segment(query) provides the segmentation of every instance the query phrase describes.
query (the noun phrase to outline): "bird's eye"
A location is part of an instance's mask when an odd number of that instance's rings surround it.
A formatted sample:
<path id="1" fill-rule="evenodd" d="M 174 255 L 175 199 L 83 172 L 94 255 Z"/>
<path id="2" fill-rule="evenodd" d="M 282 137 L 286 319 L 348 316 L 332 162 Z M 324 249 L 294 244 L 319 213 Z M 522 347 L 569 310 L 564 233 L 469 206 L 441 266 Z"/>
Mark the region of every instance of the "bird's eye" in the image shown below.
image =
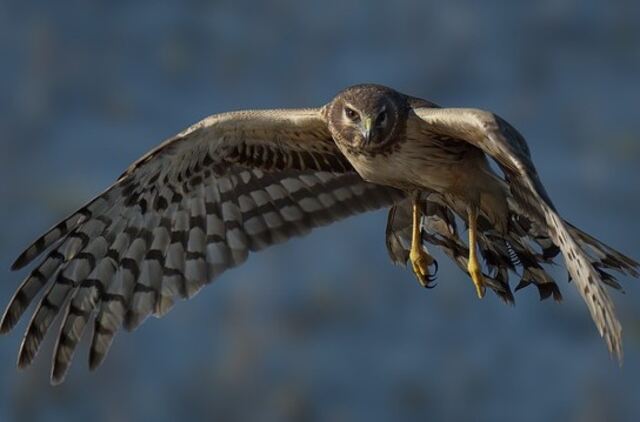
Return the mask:
<path id="1" fill-rule="evenodd" d="M 387 114 L 385 111 L 381 111 L 383 112 L 379 113 L 376 119 L 376 126 L 380 126 L 384 124 L 387 118 Z"/>
<path id="2" fill-rule="evenodd" d="M 360 116 L 356 111 L 349 107 L 345 107 L 344 112 L 347 118 L 352 121 L 355 122 L 359 121 L 360 120 Z"/>

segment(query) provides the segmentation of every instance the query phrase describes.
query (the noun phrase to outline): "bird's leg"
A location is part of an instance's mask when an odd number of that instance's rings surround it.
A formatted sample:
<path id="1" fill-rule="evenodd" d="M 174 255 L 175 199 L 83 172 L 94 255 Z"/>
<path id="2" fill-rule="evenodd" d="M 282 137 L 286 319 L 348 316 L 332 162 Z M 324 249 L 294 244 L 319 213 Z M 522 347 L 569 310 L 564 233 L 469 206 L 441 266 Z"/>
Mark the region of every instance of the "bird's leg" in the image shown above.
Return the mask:
<path id="1" fill-rule="evenodd" d="M 413 270 L 418 280 L 423 287 L 428 288 L 433 287 L 429 284 L 435 279 L 435 274 L 437 271 L 437 261 L 423 249 L 422 245 L 421 228 L 421 219 L 422 215 L 421 211 L 420 196 L 417 192 L 413 199 L 412 207 L 413 209 L 412 240 L 411 247 L 409 256 Z M 433 275 L 429 271 L 429 267 L 432 265 L 436 266 Z"/>
<path id="2" fill-rule="evenodd" d="M 471 205 L 468 209 L 468 224 L 469 246 L 469 256 L 467 268 L 472 280 L 475 285 L 478 297 L 483 298 L 485 294 L 485 284 L 481 267 L 478 261 L 477 254 L 477 209 Z"/>

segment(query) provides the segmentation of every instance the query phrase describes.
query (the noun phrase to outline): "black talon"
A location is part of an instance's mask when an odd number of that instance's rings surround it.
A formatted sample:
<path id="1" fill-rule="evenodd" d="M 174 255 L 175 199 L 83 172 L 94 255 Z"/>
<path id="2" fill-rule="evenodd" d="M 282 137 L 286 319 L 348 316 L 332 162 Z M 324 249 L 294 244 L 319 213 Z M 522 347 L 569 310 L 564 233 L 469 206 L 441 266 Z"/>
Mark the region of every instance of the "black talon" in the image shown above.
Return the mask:
<path id="1" fill-rule="evenodd" d="M 437 286 L 437 283 L 433 283 L 437 278 L 437 274 L 439 267 L 437 260 L 433 259 L 433 263 L 429 265 L 429 267 L 433 266 L 434 267 L 434 271 L 425 276 L 425 280 L 423 283 L 423 280 L 416 274 L 417 279 L 424 288 L 431 289 Z"/>
<path id="2" fill-rule="evenodd" d="M 437 283 L 433 283 L 437 278 L 438 265 L 436 261 L 434 259 L 434 264 L 435 270 L 433 273 L 426 276 L 427 283 L 423 286 L 426 288 L 431 289 L 437 286 Z"/>
<path id="3" fill-rule="evenodd" d="M 427 289 L 431 289 L 437 286 L 437 283 L 431 283 L 437 278 L 434 276 L 427 276 L 427 283 L 422 285 L 424 286 L 423 287 Z"/>

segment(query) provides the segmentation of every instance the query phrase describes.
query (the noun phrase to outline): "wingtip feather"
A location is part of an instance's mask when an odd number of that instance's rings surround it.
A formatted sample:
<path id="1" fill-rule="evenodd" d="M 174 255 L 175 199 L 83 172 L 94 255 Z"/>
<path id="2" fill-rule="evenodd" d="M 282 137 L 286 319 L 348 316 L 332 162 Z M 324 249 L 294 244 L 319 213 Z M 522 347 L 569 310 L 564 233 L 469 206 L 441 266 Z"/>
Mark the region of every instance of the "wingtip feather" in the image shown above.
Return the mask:
<path id="1" fill-rule="evenodd" d="M 5 313 L 0 321 L 0 335 L 4 335 L 9 333 L 15 325 L 17 321 L 13 321 L 11 317 L 10 318 L 6 312 Z"/>
<path id="2" fill-rule="evenodd" d="M 0 321 L 0 334 L 6 334 L 10 332 L 15 326 L 19 320 L 22 315 L 24 311 L 28 306 L 22 298 L 21 289 L 18 289 L 9 303 L 4 312 Z"/>
<path id="3" fill-rule="evenodd" d="M 26 258 L 26 251 L 25 251 L 17 257 L 11 265 L 10 268 L 11 271 L 15 271 L 19 270 L 23 268 L 28 264 L 28 260 Z"/>
<path id="4" fill-rule="evenodd" d="M 33 360 L 34 356 L 34 354 L 26 351 L 25 347 L 21 347 L 19 352 L 18 354 L 17 365 L 18 369 L 25 369 L 30 366 Z"/>
<path id="5" fill-rule="evenodd" d="M 62 377 L 57 378 L 52 374 L 50 378 L 50 385 L 54 387 L 55 387 L 63 383 L 66 377 L 66 374 L 61 376 Z"/>
<path id="6" fill-rule="evenodd" d="M 59 385 L 64 382 L 69 368 L 69 365 L 60 364 L 59 362 L 55 361 L 54 362 L 51 369 L 50 379 L 50 383 L 53 387 Z"/>
<path id="7" fill-rule="evenodd" d="M 89 369 L 90 371 L 94 371 L 100 366 L 104 359 L 105 355 L 104 353 L 101 353 L 92 348 L 90 351 L 89 360 Z"/>

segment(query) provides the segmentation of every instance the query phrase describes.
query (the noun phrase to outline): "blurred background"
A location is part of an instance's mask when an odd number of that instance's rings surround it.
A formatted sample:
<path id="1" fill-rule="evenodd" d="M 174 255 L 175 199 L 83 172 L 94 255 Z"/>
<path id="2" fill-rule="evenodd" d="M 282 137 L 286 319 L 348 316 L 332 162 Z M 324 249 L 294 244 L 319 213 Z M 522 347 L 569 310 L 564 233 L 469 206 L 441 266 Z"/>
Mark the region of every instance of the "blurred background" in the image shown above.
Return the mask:
<path id="1" fill-rule="evenodd" d="M 378 82 L 446 106 L 481 107 L 500 113 L 526 135 L 543 181 L 564 217 L 622 251 L 640 259 L 640 2 L 633 0 L 606 1 L 546 0 L 536 2 L 414 1 L 297 1 L 54 1 L 0 1 L 0 219 L 2 226 L 0 241 L 0 302 L 6 303 L 27 271 L 12 273 L 7 269 L 20 250 L 43 231 L 109 185 L 128 164 L 165 138 L 209 114 L 236 109 L 313 106 L 324 104 L 341 88 L 358 82 Z M 626 362 L 621 369 L 610 359 L 587 311 L 560 265 L 554 273 L 566 298 L 562 305 L 540 300 L 534 287 L 518 292 L 515 307 L 504 306 L 494 294 L 477 301 L 472 283 L 440 253 L 439 285 L 431 291 L 420 288 L 410 271 L 390 264 L 384 247 L 384 210 L 351 219 L 252 256 L 244 266 L 226 273 L 188 303 L 182 301 L 163 320 L 151 319 L 133 334 L 119 334 L 104 365 L 93 374 L 87 370 L 87 343 L 79 349 L 66 383 L 50 388 L 48 378 L 53 336 L 48 337 L 32 369 L 16 371 L 15 357 L 28 315 L 12 333 L 0 339 L 0 420 L 96 421 L 177 420 L 440 420 L 640 420 L 640 291 L 637 280 L 621 278 L 628 294 L 612 293 L 625 331 Z"/>

